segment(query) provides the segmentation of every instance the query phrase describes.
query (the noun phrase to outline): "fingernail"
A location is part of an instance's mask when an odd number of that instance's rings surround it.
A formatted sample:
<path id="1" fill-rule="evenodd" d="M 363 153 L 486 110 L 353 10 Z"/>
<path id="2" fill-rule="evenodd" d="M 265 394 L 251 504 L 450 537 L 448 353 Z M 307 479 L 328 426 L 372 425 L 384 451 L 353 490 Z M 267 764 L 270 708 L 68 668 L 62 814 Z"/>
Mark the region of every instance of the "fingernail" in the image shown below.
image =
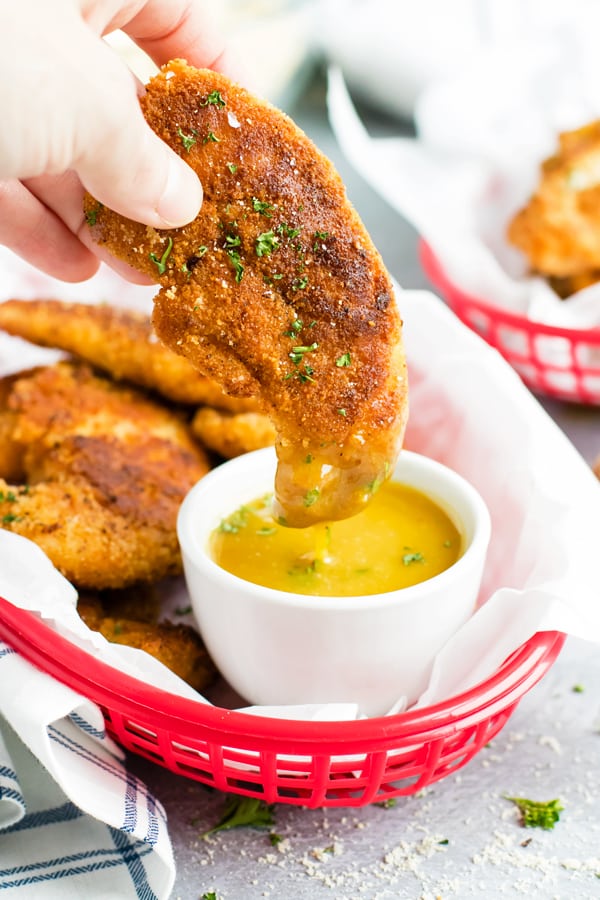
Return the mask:
<path id="1" fill-rule="evenodd" d="M 169 160 L 169 167 L 167 181 L 165 189 L 156 209 L 158 216 L 163 220 L 165 227 L 177 227 L 187 224 L 197 216 L 202 203 L 202 187 L 198 178 L 191 168 L 177 158 Z"/>

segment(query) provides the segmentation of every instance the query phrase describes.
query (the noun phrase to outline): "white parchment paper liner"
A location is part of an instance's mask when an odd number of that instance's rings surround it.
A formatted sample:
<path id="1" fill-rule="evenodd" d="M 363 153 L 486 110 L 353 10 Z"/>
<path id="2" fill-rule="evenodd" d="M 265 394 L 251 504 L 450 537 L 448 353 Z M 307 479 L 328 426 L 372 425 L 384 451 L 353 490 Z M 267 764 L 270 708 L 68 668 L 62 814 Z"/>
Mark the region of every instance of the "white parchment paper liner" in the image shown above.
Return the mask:
<path id="1" fill-rule="evenodd" d="M 431 681 L 419 705 L 443 700 L 491 675 L 507 656 L 538 630 L 557 630 L 600 643 L 600 554 L 596 551 L 600 525 L 600 487 L 588 466 L 500 356 L 458 321 L 437 298 L 426 292 L 397 292 L 404 323 L 411 387 L 411 410 L 406 446 L 442 461 L 469 479 L 485 497 L 493 519 L 493 532 L 480 598 L 480 608 L 440 653 L 433 666 Z M 41 616 L 51 627 L 107 663 L 162 688 L 205 703 L 204 699 L 146 653 L 110 643 L 87 628 L 76 613 L 76 592 L 35 545 L 0 528 L 0 596 Z M 33 295 L 69 297 L 149 309 L 155 289 L 130 286 L 104 267 L 87 283 L 72 288 L 41 275 L 5 251 L 0 251 L 0 269 L 4 274 L 0 297 Z M 361 715 L 355 704 L 331 704 L 287 707 L 250 707 L 247 712 L 299 719 L 351 719 Z M 0 350 L 0 374 L 25 367 L 49 354 L 4 335 Z M 182 579 L 169 586 L 164 606 L 169 609 L 188 605 Z M 402 709 L 402 685 L 395 711 Z"/>
<path id="2" fill-rule="evenodd" d="M 558 132 L 580 126 L 600 116 L 600 66 L 596 43 L 600 28 L 600 9 L 590 9 L 587 16 L 537 38 L 491 48 L 456 75 L 426 88 L 416 102 L 415 117 L 418 138 L 372 138 L 366 131 L 353 106 L 338 68 L 330 68 L 328 99 L 330 121 L 342 150 L 356 169 L 428 242 L 453 285 L 474 297 L 539 322 L 565 328 L 588 328 L 600 326 L 600 284 L 593 285 L 562 301 L 542 278 L 529 276 L 526 257 L 507 243 L 506 228 L 514 213 L 525 204 L 538 180 L 539 162 L 556 152 Z"/>

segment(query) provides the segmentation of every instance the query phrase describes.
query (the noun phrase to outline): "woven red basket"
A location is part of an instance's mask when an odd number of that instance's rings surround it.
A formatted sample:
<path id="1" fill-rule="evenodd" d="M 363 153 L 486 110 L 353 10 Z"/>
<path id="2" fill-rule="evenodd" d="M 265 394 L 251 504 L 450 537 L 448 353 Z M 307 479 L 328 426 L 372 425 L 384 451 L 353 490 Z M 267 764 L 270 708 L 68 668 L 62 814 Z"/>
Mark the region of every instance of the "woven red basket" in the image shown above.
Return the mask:
<path id="1" fill-rule="evenodd" d="M 225 791 L 256 797 L 270 803 L 286 803 L 309 807 L 360 806 L 414 793 L 462 767 L 503 727 L 521 698 L 542 678 L 559 654 L 566 636 L 556 632 L 538 633 L 505 661 L 495 674 L 472 689 L 436 705 L 387 717 L 338 722 L 310 722 L 261 717 L 196 703 L 145 684 L 101 662 L 54 632 L 42 620 L 0 598 L 0 636 L 32 663 L 99 705 L 109 733 L 124 747 L 177 773 Z"/>
<path id="2" fill-rule="evenodd" d="M 600 329 L 568 329 L 536 322 L 468 295 L 450 281 L 431 249 L 424 241 L 420 243 L 420 257 L 424 271 L 462 322 L 479 334 L 502 354 L 532 391 L 557 399 L 592 405 L 600 405 Z"/>

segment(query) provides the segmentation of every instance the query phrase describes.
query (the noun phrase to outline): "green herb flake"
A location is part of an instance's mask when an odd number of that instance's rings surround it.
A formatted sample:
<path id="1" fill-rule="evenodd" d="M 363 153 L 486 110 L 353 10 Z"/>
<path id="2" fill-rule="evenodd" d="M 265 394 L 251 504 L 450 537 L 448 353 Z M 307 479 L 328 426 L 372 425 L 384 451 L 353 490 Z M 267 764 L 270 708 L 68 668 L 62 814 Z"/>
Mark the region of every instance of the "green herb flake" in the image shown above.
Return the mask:
<path id="1" fill-rule="evenodd" d="M 2 516 L 1 523 L 5 525 L 15 523 L 13 522 L 21 521 L 22 517 L 20 517 L 15 514 L 6 514 Z"/>
<path id="2" fill-rule="evenodd" d="M 243 506 L 228 517 L 222 520 L 218 528 L 219 532 L 229 534 L 236 534 L 248 524 L 248 508 Z"/>
<path id="3" fill-rule="evenodd" d="M 313 251 L 316 252 L 321 248 L 322 242 L 329 238 L 329 231 L 315 231 L 314 236 Z"/>
<path id="4" fill-rule="evenodd" d="M 307 287 L 308 283 L 308 276 L 302 276 L 304 277 L 294 279 L 292 283 L 292 290 L 303 290 Z"/>
<path id="5" fill-rule="evenodd" d="M 238 167 L 239 166 L 233 163 L 227 163 L 227 167 L 231 174 L 236 174 Z"/>
<path id="6" fill-rule="evenodd" d="M 337 367 L 346 367 L 350 366 L 351 362 L 351 356 L 349 352 L 346 352 L 337 359 L 335 363 Z"/>
<path id="7" fill-rule="evenodd" d="M 291 351 L 288 355 L 296 365 L 303 361 L 304 355 L 307 353 L 315 352 L 319 346 L 317 342 L 314 342 L 310 345 L 301 345 L 293 347 Z"/>
<path id="8" fill-rule="evenodd" d="M 253 196 L 252 201 L 253 210 L 266 217 L 267 218 L 272 218 L 272 214 L 271 210 L 274 208 L 273 205 L 267 202 L 260 201 L 258 198 L 254 197 Z"/>
<path id="9" fill-rule="evenodd" d="M 299 317 L 291 323 L 289 331 L 284 332 L 284 336 L 287 336 L 291 338 L 296 338 L 299 333 L 303 327 L 303 322 Z"/>
<path id="10" fill-rule="evenodd" d="M 200 900 L 218 900 L 216 892 L 212 891 L 208 892 L 206 892 L 201 896 Z"/>
<path id="11" fill-rule="evenodd" d="M 85 216 L 86 222 L 88 226 L 92 227 L 96 225 L 97 219 L 98 214 L 103 207 L 103 204 L 99 202 L 95 207 L 85 212 Z"/>
<path id="12" fill-rule="evenodd" d="M 397 804 L 397 799 L 394 797 L 388 798 L 383 801 L 375 803 L 374 805 L 385 809 L 394 808 Z"/>
<path id="13" fill-rule="evenodd" d="M 313 460 L 313 458 L 312 454 L 307 454 L 307 455 L 304 460 L 305 464 L 311 464 Z"/>
<path id="14" fill-rule="evenodd" d="M 449 845 L 449 839 L 442 839 L 437 842 L 439 846 L 440 845 L 445 846 Z"/>
<path id="15" fill-rule="evenodd" d="M 579 684 L 575 684 L 574 686 L 573 684 L 572 691 L 575 693 L 583 693 L 585 689 L 583 685 Z"/>
<path id="16" fill-rule="evenodd" d="M 167 267 L 167 260 L 171 253 L 173 246 L 173 239 L 169 236 L 167 246 L 162 256 L 159 258 L 153 253 L 148 254 L 150 259 L 157 267 L 159 275 L 163 275 Z"/>
<path id="17" fill-rule="evenodd" d="M 219 108 L 223 108 L 226 104 L 226 103 L 221 94 L 218 90 L 214 90 L 208 94 L 205 100 L 200 103 L 200 106 L 205 107 L 209 105 L 213 105 Z"/>
<path id="18" fill-rule="evenodd" d="M 534 801 L 524 798 L 507 796 L 504 798 L 515 804 L 518 808 L 521 815 L 521 824 L 525 827 L 538 827 L 548 830 L 553 829 L 556 822 L 559 821 L 560 815 L 564 808 L 558 799 L 551 800 L 546 802 Z"/>
<path id="19" fill-rule="evenodd" d="M 184 148 L 188 153 L 192 146 L 197 143 L 197 136 L 198 132 L 193 128 L 191 134 L 187 135 L 182 131 L 180 126 L 177 131 L 177 134 L 180 138 Z"/>
<path id="20" fill-rule="evenodd" d="M 175 614 L 179 616 L 183 616 L 191 614 L 192 610 L 191 604 L 187 606 L 183 607 L 177 607 L 175 610 Z"/>
<path id="21" fill-rule="evenodd" d="M 278 532 L 276 527 L 271 527 L 265 526 L 257 530 L 256 533 L 259 536 L 270 536 Z"/>
<path id="22" fill-rule="evenodd" d="M 287 237 L 288 239 L 292 240 L 296 237 L 301 233 L 301 228 L 296 228 L 285 223 L 282 223 L 277 226 L 276 230 L 279 235 L 283 237 Z M 295 248 L 302 247 L 298 243 Z"/>
<path id="23" fill-rule="evenodd" d="M 269 841 L 272 846 L 276 846 L 281 843 L 283 839 L 281 835 L 280 835 L 275 832 L 270 832 L 268 838 L 269 836 Z"/>
<path id="24" fill-rule="evenodd" d="M 225 243 L 226 247 L 233 247 L 241 245 L 241 238 L 237 235 L 227 234 L 225 237 Z"/>
<path id="25" fill-rule="evenodd" d="M 347 415 L 347 412 L 345 408 L 338 408 L 337 411 L 338 414 L 344 417 L 348 416 Z"/>
<path id="26" fill-rule="evenodd" d="M 268 256 L 276 249 L 279 243 L 279 239 L 271 229 L 270 231 L 259 234 L 256 240 L 255 251 L 258 257 Z"/>
<path id="27" fill-rule="evenodd" d="M 236 283 L 240 283 L 242 280 L 244 272 L 244 266 L 241 261 L 241 258 L 238 252 L 232 249 L 226 251 L 229 258 L 233 266 L 235 273 L 235 279 Z"/>
<path id="28" fill-rule="evenodd" d="M 0 490 L 0 503 L 7 502 L 15 502 L 17 499 L 17 495 L 11 489 L 5 492 Z"/>
<path id="29" fill-rule="evenodd" d="M 216 832 L 244 826 L 259 828 L 269 828 L 275 824 L 273 817 L 273 805 L 268 805 L 260 799 L 245 796 L 227 795 L 223 815 L 216 825 L 204 832 L 201 836 L 205 837 Z"/>
<path id="30" fill-rule="evenodd" d="M 203 144 L 206 144 L 210 142 L 220 142 L 221 139 L 216 136 L 213 131 L 209 130 L 203 140 Z"/>
<path id="31" fill-rule="evenodd" d="M 306 492 L 304 498 L 304 506 L 308 508 L 312 506 L 318 499 L 320 493 L 319 488 L 314 488 Z"/>
<path id="32" fill-rule="evenodd" d="M 408 566 L 415 562 L 424 563 L 425 559 L 422 553 L 418 552 L 411 552 L 403 555 L 402 560 L 403 565 Z"/>

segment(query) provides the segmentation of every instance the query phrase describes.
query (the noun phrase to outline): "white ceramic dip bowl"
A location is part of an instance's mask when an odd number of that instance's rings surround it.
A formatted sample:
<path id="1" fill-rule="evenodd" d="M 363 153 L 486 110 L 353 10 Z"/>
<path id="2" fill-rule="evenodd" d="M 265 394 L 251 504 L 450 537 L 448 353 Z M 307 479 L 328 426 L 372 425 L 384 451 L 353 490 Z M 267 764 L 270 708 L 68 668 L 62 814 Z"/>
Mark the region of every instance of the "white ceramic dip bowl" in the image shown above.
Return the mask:
<path id="1" fill-rule="evenodd" d="M 403 449 L 391 479 L 411 486 L 431 497 L 450 517 L 462 535 L 463 553 L 450 568 L 419 584 L 384 593 L 348 597 L 314 596 L 271 589 L 244 580 L 220 567 L 211 557 L 209 544 L 212 532 L 236 509 L 272 491 L 277 460 L 273 449 L 269 448 L 235 458 L 214 469 L 192 488 L 181 506 L 177 524 L 185 575 L 194 614 L 206 646 L 223 676 L 240 695 L 253 704 L 266 705 L 348 702 L 358 704 L 360 713 L 370 716 L 384 715 L 402 696 L 413 704 L 426 687 L 435 655 L 474 611 L 491 531 L 489 512 L 477 491 L 458 474 L 437 462 Z"/>

